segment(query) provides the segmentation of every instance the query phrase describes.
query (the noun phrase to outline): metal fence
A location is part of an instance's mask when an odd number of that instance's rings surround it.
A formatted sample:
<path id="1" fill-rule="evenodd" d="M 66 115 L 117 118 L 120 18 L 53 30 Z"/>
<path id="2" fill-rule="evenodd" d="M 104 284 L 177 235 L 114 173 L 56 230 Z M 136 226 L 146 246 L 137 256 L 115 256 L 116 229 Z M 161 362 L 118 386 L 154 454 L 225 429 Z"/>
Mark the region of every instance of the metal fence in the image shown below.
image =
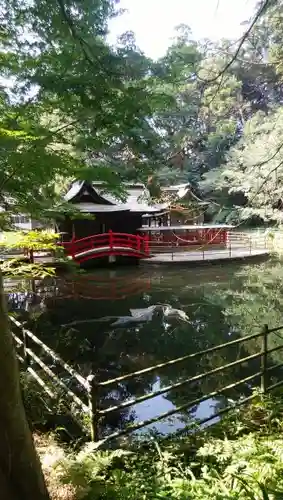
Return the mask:
<path id="1" fill-rule="evenodd" d="M 161 261 L 167 261 L 168 259 L 174 261 L 181 261 L 184 255 L 186 261 L 203 261 L 240 258 L 268 254 L 273 250 L 272 241 L 266 233 L 252 233 L 232 231 L 227 233 L 227 239 L 224 243 L 217 244 L 213 241 L 206 243 L 196 242 L 193 246 L 190 242 L 186 246 L 183 240 L 181 246 L 178 240 L 173 242 L 155 241 L 149 242 L 149 247 L 152 255 L 155 255 Z"/>
<path id="2" fill-rule="evenodd" d="M 174 359 L 104 381 L 99 381 L 94 373 L 84 378 L 31 332 L 23 327 L 15 318 L 11 316 L 12 329 L 19 361 L 48 395 L 52 399 L 58 398 L 58 390 L 63 391 L 70 404 L 69 412 L 72 413 L 73 404 L 80 412 L 88 416 L 90 437 L 94 441 L 99 441 L 101 437 L 100 428 L 102 419 L 114 412 L 122 410 L 142 402 L 150 400 L 158 396 L 169 393 L 174 390 L 200 381 L 213 375 L 224 373 L 228 370 L 245 364 L 249 364 L 256 359 L 260 360 L 260 369 L 251 374 L 228 385 L 223 386 L 202 396 L 189 401 L 169 411 L 163 413 L 153 418 L 127 425 L 124 429 L 113 432 L 104 437 L 103 441 L 109 441 L 137 430 L 191 408 L 211 398 L 223 395 L 231 389 L 236 388 L 245 383 L 254 381 L 253 385 L 256 387 L 255 379 L 260 378 L 260 386 L 263 393 L 274 389 L 282 384 L 283 380 L 270 384 L 270 372 L 283 367 L 283 362 L 269 367 L 270 362 L 269 355 L 283 349 L 283 344 L 270 348 L 268 342 L 270 334 L 283 330 L 283 326 L 271 329 L 266 324 L 261 331 L 194 353 Z M 240 344 L 244 344 L 254 339 L 259 339 L 261 346 L 258 352 L 248 355 L 229 363 L 141 396 L 127 400 L 121 403 L 104 409 L 100 408 L 101 394 L 103 390 L 117 386 L 121 383 L 144 375 L 159 372 L 173 366 L 177 366 L 209 354 L 209 355 Z M 35 354 L 31 344 L 38 346 L 44 356 L 49 356 L 57 366 L 80 386 L 82 393 L 81 398 L 62 380 L 63 375 L 59 376 L 42 359 L 39 354 Z M 200 425 L 218 417 L 232 409 L 249 401 L 255 396 L 253 394 L 237 401 L 231 405 L 224 408 L 211 416 L 199 421 Z M 35 364 L 43 371 L 49 379 L 49 384 L 36 371 Z M 75 419 L 77 414 L 74 410 L 73 415 Z"/>

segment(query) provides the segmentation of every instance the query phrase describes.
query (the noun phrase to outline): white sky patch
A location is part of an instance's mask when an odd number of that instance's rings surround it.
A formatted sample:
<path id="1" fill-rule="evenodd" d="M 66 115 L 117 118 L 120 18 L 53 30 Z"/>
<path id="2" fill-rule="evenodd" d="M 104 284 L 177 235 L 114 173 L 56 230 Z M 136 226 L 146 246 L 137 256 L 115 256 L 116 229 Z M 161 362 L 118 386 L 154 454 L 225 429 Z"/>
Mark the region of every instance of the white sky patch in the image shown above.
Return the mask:
<path id="1" fill-rule="evenodd" d="M 127 31 L 131 31 L 135 33 L 138 46 L 149 56 L 156 58 L 164 55 L 174 35 L 174 29 L 177 25 L 186 24 L 192 29 L 193 39 L 202 39 L 207 38 L 215 41 L 224 38 L 240 38 L 246 28 L 240 24 L 249 19 L 255 11 L 257 0 L 120 0 L 119 8 L 128 9 L 125 14 L 111 21 L 109 25 L 110 30 L 109 39 L 110 43 L 115 43 L 116 37 Z"/>

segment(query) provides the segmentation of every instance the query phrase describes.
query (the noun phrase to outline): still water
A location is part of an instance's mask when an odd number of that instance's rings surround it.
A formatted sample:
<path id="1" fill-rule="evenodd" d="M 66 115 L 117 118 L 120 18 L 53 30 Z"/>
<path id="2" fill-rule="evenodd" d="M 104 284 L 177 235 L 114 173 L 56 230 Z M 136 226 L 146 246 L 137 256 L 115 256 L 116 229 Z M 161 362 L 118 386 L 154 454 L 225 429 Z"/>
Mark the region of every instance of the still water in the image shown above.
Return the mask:
<path id="1" fill-rule="evenodd" d="M 19 283 L 6 282 L 6 286 L 9 291 L 9 305 L 36 335 L 84 376 L 94 373 L 99 380 L 105 380 L 199 351 L 255 331 L 260 328 L 253 297 L 249 305 L 249 298 L 240 299 L 243 288 L 249 279 L 251 265 L 227 264 L 192 269 L 178 267 L 126 268 L 113 271 L 104 270 L 61 278 L 22 284 L 22 291 L 18 291 Z M 100 406 L 105 408 L 189 378 L 248 355 L 259 349 L 255 342 L 247 346 L 242 344 L 171 367 L 121 383 L 101 395 Z M 253 363 L 241 365 L 198 381 L 116 413 L 104 421 L 104 431 L 116 430 L 131 422 L 149 419 L 258 371 L 259 361 L 255 359 Z M 138 432 L 147 432 L 152 428 L 164 434 L 180 429 L 195 419 L 203 419 L 216 413 L 231 400 L 250 394 L 251 384 L 243 384 L 235 389 L 228 390 L 225 396 L 212 398 Z"/>

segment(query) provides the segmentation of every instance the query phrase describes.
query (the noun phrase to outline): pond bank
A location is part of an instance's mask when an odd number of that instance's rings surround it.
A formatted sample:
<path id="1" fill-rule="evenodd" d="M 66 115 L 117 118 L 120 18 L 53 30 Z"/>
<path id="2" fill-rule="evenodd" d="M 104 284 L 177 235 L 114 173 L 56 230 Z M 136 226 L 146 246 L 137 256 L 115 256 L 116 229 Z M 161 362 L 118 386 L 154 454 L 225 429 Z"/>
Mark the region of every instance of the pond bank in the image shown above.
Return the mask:
<path id="1" fill-rule="evenodd" d="M 210 429 L 188 437 L 174 437 L 169 441 L 158 441 L 157 435 L 146 448 L 139 447 L 137 443 L 124 443 L 123 448 L 106 451 L 95 451 L 95 445 L 90 443 L 75 452 L 63 450 L 52 438 L 36 438 L 36 443 L 50 492 L 52 500 L 97 500 L 101 499 L 108 500 L 153 500 L 160 498 L 175 500 L 211 500 L 211 498 L 243 500 L 249 498 L 254 500 L 277 499 L 282 498 L 283 484 L 283 443 L 282 439 L 283 421 L 282 395 L 276 396 L 257 396 L 253 404 L 240 411 L 233 412 L 220 423 Z"/>

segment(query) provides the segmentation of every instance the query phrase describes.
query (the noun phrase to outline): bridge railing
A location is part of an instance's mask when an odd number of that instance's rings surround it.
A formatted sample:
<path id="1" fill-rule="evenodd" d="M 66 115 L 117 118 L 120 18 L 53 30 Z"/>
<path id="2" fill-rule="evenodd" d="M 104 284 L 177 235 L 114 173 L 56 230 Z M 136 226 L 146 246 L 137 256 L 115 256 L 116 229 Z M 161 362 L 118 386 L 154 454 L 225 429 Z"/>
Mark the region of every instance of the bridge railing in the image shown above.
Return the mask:
<path id="1" fill-rule="evenodd" d="M 189 250 L 201 252 L 205 261 L 207 253 L 213 250 L 215 255 L 218 250 L 222 252 L 226 250 L 230 257 L 236 257 L 240 250 L 245 250 L 247 254 L 251 253 L 255 250 L 264 250 L 271 249 L 265 234 L 239 232 L 216 231 L 210 235 L 210 233 L 203 236 L 199 235 L 182 237 L 177 235 L 173 235 L 173 239 L 166 241 L 166 235 L 159 238 L 150 239 L 147 235 L 143 236 L 125 233 L 117 233 L 110 230 L 109 232 L 89 236 L 79 239 L 74 239 L 68 242 L 62 243 L 68 255 L 74 258 L 92 250 L 99 256 L 101 254 L 117 254 L 128 250 L 145 256 L 157 253 L 170 253 L 174 261 L 174 255 L 179 251 L 189 251 Z"/>
<path id="2" fill-rule="evenodd" d="M 152 254 L 159 253 L 164 253 L 171 254 L 172 261 L 177 256 L 178 252 L 188 252 L 186 251 L 198 252 L 203 260 L 206 260 L 211 253 L 212 249 L 216 258 L 217 254 L 231 257 L 231 258 L 239 256 L 239 251 L 245 251 L 245 255 L 251 255 L 256 250 L 261 251 L 271 249 L 265 234 L 252 234 L 241 232 L 232 232 L 227 232 L 225 238 L 219 239 L 214 236 L 208 237 L 202 241 L 201 238 L 193 241 L 182 238 L 176 239 L 174 241 L 152 240 L 149 241 L 149 249 Z"/>
<path id="3" fill-rule="evenodd" d="M 111 249 L 122 248 L 134 250 L 143 253 L 148 254 L 148 237 L 125 233 L 117 233 L 110 230 L 109 232 L 89 236 L 79 239 L 74 239 L 68 242 L 62 243 L 67 253 L 72 256 L 76 255 L 92 249 L 96 249 L 98 250 L 103 248 L 111 250 Z"/>
<path id="4" fill-rule="evenodd" d="M 249 247 L 253 249 L 265 249 L 269 248 L 269 242 L 268 235 L 264 233 L 246 232 L 240 232 L 232 231 L 228 233 L 227 246 L 231 245 L 234 247 L 241 247 L 245 248 Z"/>
<path id="5" fill-rule="evenodd" d="M 259 379 L 262 393 L 271 391 L 283 384 L 282 371 L 277 382 L 270 384 L 270 373 L 283 368 L 283 363 L 271 364 L 270 354 L 283 349 L 283 343 L 274 347 L 270 347 L 269 339 L 271 334 L 278 335 L 283 342 L 283 336 L 277 333 L 283 329 L 283 325 L 276 328 L 270 328 L 266 325 L 258 332 L 200 351 L 161 363 L 142 369 L 100 382 L 94 374 L 84 378 L 32 333 L 24 328 L 15 318 L 11 318 L 18 359 L 39 384 L 50 398 L 56 398 L 56 391 L 52 388 L 63 389 L 66 396 L 84 413 L 88 415 L 90 423 L 90 433 L 92 441 L 98 441 L 102 438 L 101 429 L 102 422 L 107 416 L 164 394 L 169 394 L 174 390 L 200 382 L 214 375 L 224 374 L 229 370 L 242 366 L 250 367 L 255 360 L 260 360 L 260 367 L 247 376 L 227 385 L 223 384 L 217 389 L 151 418 L 125 426 L 124 429 L 108 434 L 102 441 L 109 441 L 155 423 L 184 411 L 188 411 L 197 405 L 214 397 L 224 395 L 231 390 L 249 384 L 249 392 L 256 387 Z M 124 382 L 146 375 L 160 372 L 173 366 L 183 365 L 207 355 L 211 356 L 215 353 L 230 347 L 248 343 L 257 339 L 260 341 L 260 347 L 257 352 L 242 357 L 231 362 L 148 393 L 141 396 L 129 399 L 119 404 L 101 409 L 100 404 L 102 392 L 119 385 Z M 47 354 L 67 372 L 68 376 L 76 380 L 87 397 L 88 405 L 76 395 L 58 375 L 41 359 L 40 355 L 35 353 L 29 344 L 30 340 L 42 349 L 43 354 Z M 255 395 L 251 394 L 241 398 L 210 416 L 198 421 L 199 425 L 206 423 L 239 406 L 251 400 Z M 37 364 L 50 379 L 50 384 L 47 384 L 34 368 L 33 364 Z"/>

